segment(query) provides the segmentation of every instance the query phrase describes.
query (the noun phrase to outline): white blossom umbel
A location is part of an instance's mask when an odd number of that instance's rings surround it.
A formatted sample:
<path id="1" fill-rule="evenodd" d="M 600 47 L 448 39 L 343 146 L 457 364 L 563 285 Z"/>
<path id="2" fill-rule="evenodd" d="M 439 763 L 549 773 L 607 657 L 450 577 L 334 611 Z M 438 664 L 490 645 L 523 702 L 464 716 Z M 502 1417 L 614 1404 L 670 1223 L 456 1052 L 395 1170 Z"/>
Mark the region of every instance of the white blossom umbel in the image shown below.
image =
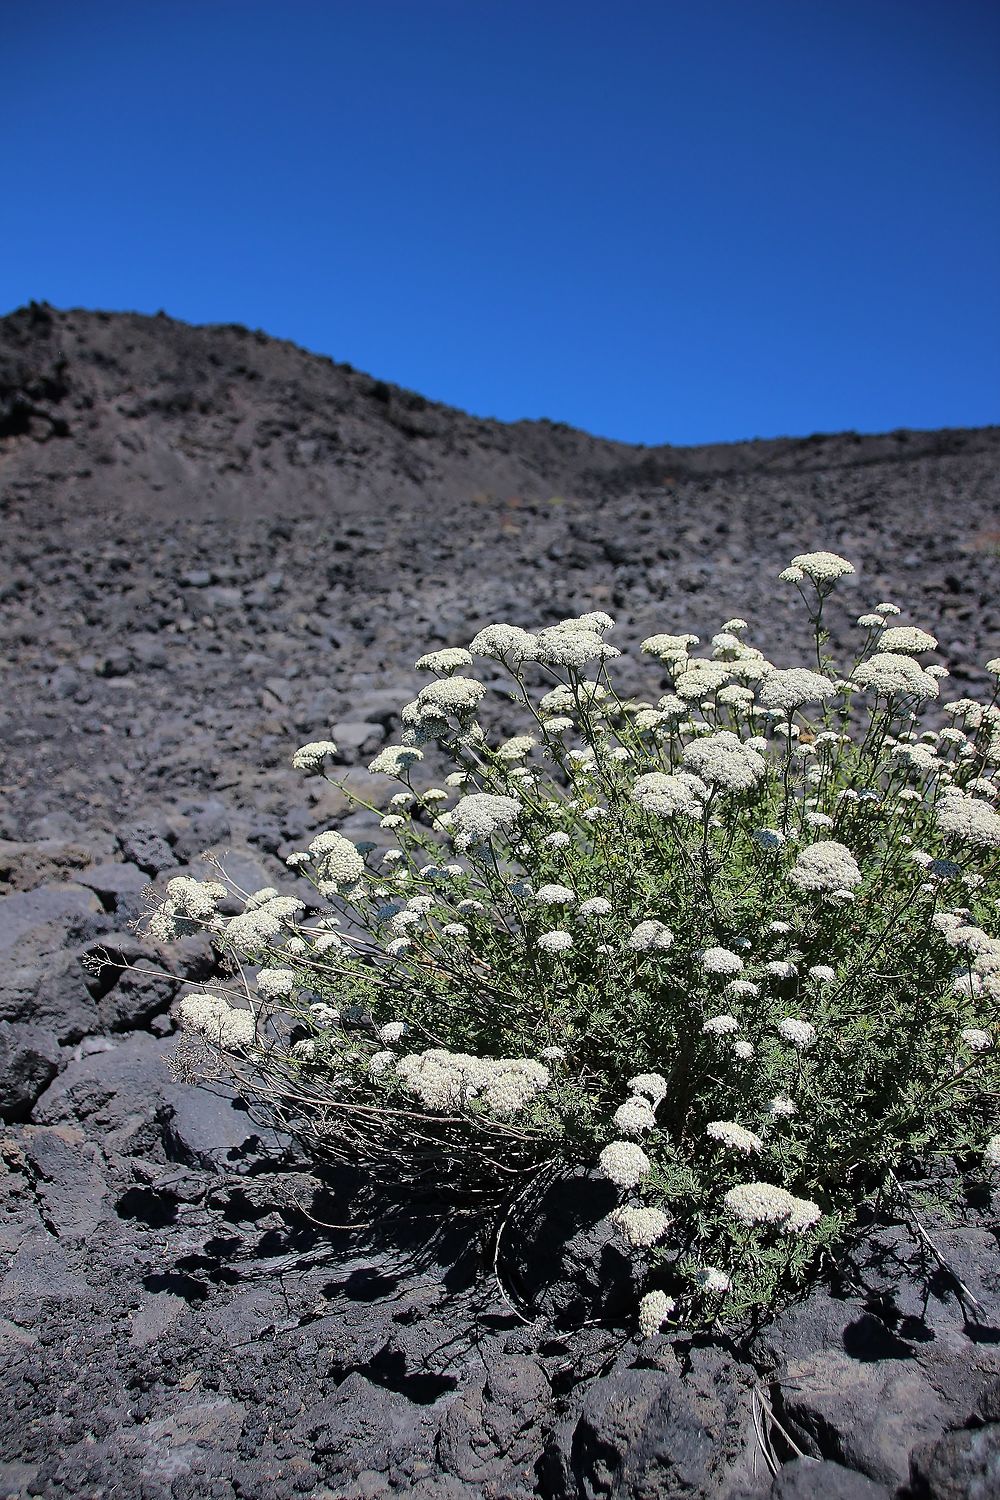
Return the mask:
<path id="1" fill-rule="evenodd" d="M 208 992 L 195 992 L 184 995 L 177 1007 L 182 1025 L 196 1031 L 207 1040 L 227 1051 L 242 1052 L 254 1044 L 256 1033 L 255 1017 L 251 1011 L 234 1007 L 222 997 Z"/>
<path id="2" fill-rule="evenodd" d="M 638 1324 L 641 1337 L 648 1339 L 656 1336 L 673 1313 L 676 1305 L 675 1300 L 658 1289 L 644 1295 L 639 1304 Z"/>
<path id="3" fill-rule="evenodd" d="M 822 703 L 836 692 L 835 683 L 811 670 L 802 667 L 785 670 L 776 670 L 765 677 L 757 692 L 757 702 L 761 708 L 787 715 L 808 703 Z"/>
<path id="4" fill-rule="evenodd" d="M 651 1164 L 647 1155 L 639 1146 L 630 1141 L 616 1140 L 604 1147 L 598 1158 L 599 1172 L 616 1184 L 619 1188 L 627 1190 L 635 1187 L 650 1170 Z"/>
<path id="5" fill-rule="evenodd" d="M 697 741 L 687 747 L 684 756 L 685 765 L 706 783 L 724 791 L 744 791 L 752 788 L 766 775 L 767 765 L 762 756 L 729 731 L 721 731 L 715 734 Z"/>
<path id="6" fill-rule="evenodd" d="M 668 1215 L 653 1207 L 643 1206 L 621 1205 L 611 1213 L 610 1219 L 626 1244 L 633 1248 L 646 1248 L 657 1243 L 667 1231 L 671 1221 Z"/>
<path id="7" fill-rule="evenodd" d="M 802 891 L 817 892 L 828 892 L 855 888 L 862 883 L 862 873 L 851 851 L 835 840 L 823 840 L 808 846 L 800 852 L 789 875 L 790 883 Z"/>
<path id="8" fill-rule="evenodd" d="M 514 827 L 521 813 L 521 803 L 513 797 L 489 793 L 471 793 L 460 800 L 452 815 L 452 823 L 457 847 L 466 849 L 489 842 L 497 833 L 509 833 Z"/>

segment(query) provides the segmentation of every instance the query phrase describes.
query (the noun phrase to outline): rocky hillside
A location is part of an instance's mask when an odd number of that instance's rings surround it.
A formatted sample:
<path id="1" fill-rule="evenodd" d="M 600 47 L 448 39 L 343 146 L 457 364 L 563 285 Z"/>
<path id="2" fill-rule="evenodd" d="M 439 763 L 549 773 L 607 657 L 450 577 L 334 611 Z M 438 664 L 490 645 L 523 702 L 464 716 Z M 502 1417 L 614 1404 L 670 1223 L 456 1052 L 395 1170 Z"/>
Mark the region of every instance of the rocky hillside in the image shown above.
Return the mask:
<path id="1" fill-rule="evenodd" d="M 802 606 L 773 576 L 795 551 L 830 546 L 858 564 L 830 621 L 838 648 L 855 640 L 854 616 L 884 598 L 936 633 L 959 692 L 985 685 L 980 663 L 1000 652 L 1000 430 L 817 437 L 688 449 L 627 447 L 542 421 L 507 424 L 472 418 L 255 332 L 33 306 L 0 320 L 0 1115 L 7 1125 L 0 1147 L 0 1341 L 8 1419 L 0 1433 L 0 1495 L 130 1500 L 390 1500 L 596 1500 L 609 1496 L 711 1500 L 945 1500 L 1000 1490 L 1000 1303 L 994 1207 L 963 1202 L 934 1238 L 962 1283 L 942 1271 L 905 1217 L 879 1227 L 834 1282 L 741 1347 L 664 1338 L 640 1351 L 622 1317 L 604 1196 L 591 1182 L 561 1184 L 510 1231 L 504 1278 L 519 1289 L 520 1314 L 502 1296 L 477 1227 L 456 1223 L 438 1238 L 343 1174 L 317 1176 L 292 1142 L 259 1126 L 236 1101 L 177 1083 L 165 1064 L 178 1045 L 172 1006 L 182 983 L 212 975 L 213 956 L 197 942 L 163 953 L 133 930 L 148 881 L 204 871 L 202 851 L 218 854 L 243 888 L 295 887 L 283 857 L 322 826 L 368 833 L 341 793 L 291 772 L 292 749 L 333 731 L 346 779 L 372 786 L 362 763 L 395 732 L 416 656 L 433 645 L 462 643 L 492 618 L 536 625 L 596 606 L 617 615 L 621 681 L 641 684 L 636 642 L 657 628 L 710 632 L 738 613 L 777 660 L 797 658 Z"/>

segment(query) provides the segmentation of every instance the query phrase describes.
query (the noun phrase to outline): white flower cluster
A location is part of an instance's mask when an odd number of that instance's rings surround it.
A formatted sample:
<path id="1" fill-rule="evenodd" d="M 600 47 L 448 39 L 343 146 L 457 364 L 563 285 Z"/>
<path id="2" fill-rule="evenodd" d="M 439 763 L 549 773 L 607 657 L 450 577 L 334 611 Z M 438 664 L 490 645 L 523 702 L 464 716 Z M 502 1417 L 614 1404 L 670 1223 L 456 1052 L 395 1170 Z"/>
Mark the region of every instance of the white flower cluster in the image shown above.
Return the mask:
<path id="1" fill-rule="evenodd" d="M 466 850 L 489 842 L 497 833 L 508 833 L 514 828 L 521 814 L 521 803 L 513 797 L 488 793 L 471 793 L 460 800 L 452 815 L 452 825 L 456 847 Z"/>
<path id="2" fill-rule="evenodd" d="M 735 1186 L 724 1195 L 725 1206 L 732 1215 L 747 1225 L 772 1225 L 790 1233 L 803 1233 L 816 1224 L 821 1217 L 820 1207 L 810 1200 L 796 1197 L 785 1189 L 765 1182 L 752 1182 Z"/>
<path id="3" fill-rule="evenodd" d="M 800 890 L 812 892 L 835 892 L 841 890 L 850 890 L 862 883 L 862 873 L 852 853 L 842 844 L 833 840 L 823 840 L 808 846 L 800 852 L 789 876 L 789 882 Z"/>
<path id="4" fill-rule="evenodd" d="M 352 842 L 336 831 L 330 830 L 317 835 L 308 846 L 321 886 L 328 885 L 340 892 L 354 887 L 364 874 L 364 861 L 356 846 Z"/>
<path id="5" fill-rule="evenodd" d="M 639 1138 L 655 1126 L 655 1116 L 650 1102 L 643 1095 L 634 1095 L 616 1109 L 612 1118 L 612 1122 L 620 1135 L 624 1137 Z"/>
<path id="6" fill-rule="evenodd" d="M 841 577 L 854 574 L 856 570 L 850 562 L 837 554 L 827 551 L 818 551 L 798 555 L 793 558 L 790 565 L 778 576 L 784 581 L 798 582 L 803 575 L 810 578 L 818 585 L 826 585 L 834 582 Z"/>
<path id="7" fill-rule="evenodd" d="M 227 1051 L 241 1052 L 253 1045 L 256 1035 L 256 1022 L 252 1012 L 232 1006 L 223 997 L 207 992 L 194 992 L 184 996 L 178 1004 L 177 1009 L 182 1025 L 196 1031 L 207 1040 Z"/>
<path id="8" fill-rule="evenodd" d="M 514 668 L 534 658 L 536 640 L 535 636 L 520 628 L 506 623 L 498 623 L 486 627 L 475 636 L 469 648 L 473 655 L 504 662 Z"/>
<path id="9" fill-rule="evenodd" d="M 293 755 L 291 765 L 296 769 L 302 770 L 308 773 L 317 773 L 321 771 L 326 757 L 337 754 L 337 746 L 334 742 L 327 740 L 310 742 L 300 747 Z"/>
<path id="10" fill-rule="evenodd" d="M 297 898 L 268 893 L 260 892 L 249 900 L 243 913 L 231 919 L 225 926 L 224 937 L 227 944 L 238 952 L 252 957 L 268 946 L 275 946 L 280 940 L 283 928 L 292 923 L 304 910 L 304 903 Z"/>
<path id="11" fill-rule="evenodd" d="M 459 669 L 473 664 L 473 658 L 469 651 L 464 648 L 449 647 L 437 650 L 421 656 L 414 664 L 416 670 L 424 670 L 436 673 L 451 674 Z"/>
<path id="12" fill-rule="evenodd" d="M 489 1058 L 454 1052 L 441 1048 L 432 1048 L 418 1054 L 409 1054 L 398 1061 L 395 1072 L 426 1109 L 434 1111 L 465 1111 L 474 1102 L 486 1113 L 498 1119 L 509 1119 L 520 1113 L 550 1081 L 550 1071 L 540 1062 L 523 1058 Z"/>
<path id="13" fill-rule="evenodd" d="M 700 965 L 705 973 L 729 976 L 737 975 L 742 972 L 744 968 L 743 960 L 735 953 L 725 948 L 716 946 L 705 949 L 700 955 Z"/>
<path id="14" fill-rule="evenodd" d="M 665 817 L 681 816 L 698 819 L 704 811 L 703 805 L 708 795 L 708 787 L 698 776 L 683 772 L 675 773 L 651 772 L 638 777 L 632 787 L 631 796 L 645 812 Z"/>
<path id="15" fill-rule="evenodd" d="M 856 666 L 851 679 L 853 685 L 887 696 L 908 696 L 920 702 L 939 697 L 940 689 L 937 679 L 918 665 L 911 656 L 889 652 L 876 652 Z"/>
<path id="16" fill-rule="evenodd" d="M 604 1147 L 598 1158 L 599 1172 L 625 1191 L 634 1188 L 651 1169 L 650 1159 L 641 1148 L 632 1142 L 624 1140 L 616 1140 Z"/>
<path id="17" fill-rule="evenodd" d="M 936 809 L 937 826 L 944 832 L 953 835 L 966 842 L 982 848 L 1000 848 L 1000 816 L 982 801 L 961 791 L 955 787 L 948 787 L 942 794 Z"/>
<path id="18" fill-rule="evenodd" d="M 641 952 L 665 951 L 673 945 L 674 939 L 673 933 L 659 919 L 647 919 L 636 925 L 628 939 L 628 947 L 634 951 Z"/>
<path id="19" fill-rule="evenodd" d="M 758 1153 L 763 1150 L 763 1142 L 758 1135 L 735 1122 L 727 1121 L 713 1121 L 706 1126 L 706 1133 L 710 1138 L 731 1149 L 746 1154 Z"/>
<path id="20" fill-rule="evenodd" d="M 658 1209 L 647 1206 L 621 1205 L 610 1214 L 610 1220 L 630 1248 L 646 1248 L 655 1244 L 663 1237 L 671 1222 L 670 1217 Z"/>
<path id="21" fill-rule="evenodd" d="M 797 709 L 808 703 L 823 703 L 836 692 L 835 684 L 828 679 L 809 669 L 795 668 L 786 670 L 775 670 L 764 678 L 757 695 L 757 702 L 761 708 L 789 716 Z"/>
<path id="22" fill-rule="evenodd" d="M 684 755 L 685 765 L 706 783 L 724 791 L 744 791 L 753 788 L 766 774 L 767 764 L 763 757 L 730 731 L 721 731 L 688 745 Z"/>
<path id="23" fill-rule="evenodd" d="M 661 1331 L 663 1325 L 674 1312 L 676 1305 L 675 1300 L 659 1290 L 653 1290 L 642 1297 L 639 1307 L 638 1322 L 640 1336 L 646 1339 L 654 1337 Z"/>
<path id="24" fill-rule="evenodd" d="M 423 759 L 423 752 L 415 746 L 401 746 L 391 745 L 383 748 L 369 764 L 368 769 L 371 774 L 381 774 L 400 779 L 415 764 Z"/>
<path id="25" fill-rule="evenodd" d="M 226 885 L 216 881 L 200 881 L 191 877 L 177 876 L 168 881 L 164 899 L 150 915 L 147 926 L 148 933 L 154 942 L 165 943 L 174 940 L 179 934 L 178 922 L 185 919 L 199 925 L 206 925 L 215 917 L 219 902 L 230 894 Z"/>

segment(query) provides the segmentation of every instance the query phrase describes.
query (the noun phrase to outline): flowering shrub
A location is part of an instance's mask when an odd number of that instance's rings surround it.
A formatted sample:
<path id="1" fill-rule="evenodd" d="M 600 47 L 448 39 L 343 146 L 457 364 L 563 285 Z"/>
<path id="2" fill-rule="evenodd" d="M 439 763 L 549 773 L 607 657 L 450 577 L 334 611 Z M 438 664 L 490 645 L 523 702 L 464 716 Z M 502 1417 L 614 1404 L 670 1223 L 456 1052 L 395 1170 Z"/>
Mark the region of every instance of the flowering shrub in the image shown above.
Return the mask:
<path id="1" fill-rule="evenodd" d="M 650 664 L 649 699 L 622 701 L 612 683 L 611 618 L 597 611 L 536 632 L 492 624 L 464 648 L 431 651 L 416 663 L 431 679 L 402 710 L 403 735 L 370 763 L 382 838 L 362 845 L 325 830 L 286 862 L 315 886 L 314 906 L 267 889 L 247 895 L 241 915 L 219 916 L 224 884 L 173 879 L 151 925 L 157 939 L 207 926 L 241 981 L 226 993 L 188 995 L 180 1011 L 193 1039 L 317 1151 L 402 1180 L 508 1201 L 543 1163 L 589 1164 L 619 1189 L 614 1231 L 636 1258 L 640 1329 L 652 1334 L 668 1316 L 693 1321 L 769 1303 L 781 1285 L 802 1278 L 885 1184 L 942 1156 L 997 1166 L 1000 837 L 1000 708 L 996 699 L 940 701 L 946 669 L 921 661 L 937 642 L 884 602 L 860 617 L 857 656 L 840 674 L 825 655 L 824 603 L 851 563 L 828 552 L 799 555 L 779 577 L 799 588 L 811 624 L 810 665 L 780 670 L 746 640 L 746 621 L 728 620 L 701 655 L 695 635 L 655 634 L 640 645 Z M 531 730 L 497 742 L 479 722 L 486 693 L 500 676 Z M 292 757 L 302 772 L 329 776 L 330 741 L 313 741 Z M 432 756 L 451 766 L 439 787 L 425 784 Z M 921 729 L 918 715 L 931 709 L 937 728 Z"/>

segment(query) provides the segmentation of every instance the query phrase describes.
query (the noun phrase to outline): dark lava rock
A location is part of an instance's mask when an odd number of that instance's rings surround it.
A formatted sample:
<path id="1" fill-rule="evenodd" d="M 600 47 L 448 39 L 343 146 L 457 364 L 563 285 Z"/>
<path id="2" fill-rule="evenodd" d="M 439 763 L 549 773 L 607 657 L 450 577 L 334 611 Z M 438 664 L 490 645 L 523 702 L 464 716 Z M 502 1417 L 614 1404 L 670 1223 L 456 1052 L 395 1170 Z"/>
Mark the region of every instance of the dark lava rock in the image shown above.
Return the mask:
<path id="1" fill-rule="evenodd" d="M 609 1181 L 592 1172 L 582 1171 L 553 1181 L 546 1178 L 516 1203 L 503 1233 L 498 1268 L 502 1279 L 510 1278 L 512 1290 L 523 1299 L 527 1310 L 552 1322 L 556 1327 L 571 1329 L 598 1315 L 617 1319 L 632 1311 L 635 1299 L 635 1268 L 607 1216 L 618 1204 L 618 1192 Z"/>
<path id="2" fill-rule="evenodd" d="M 980 1428 L 950 1433 L 933 1445 L 919 1450 L 912 1459 L 911 1488 L 914 1500 L 994 1500 L 1000 1493 L 1000 1424 L 993 1423 Z"/>
<path id="3" fill-rule="evenodd" d="M 831 1461 L 819 1461 L 804 1458 L 793 1460 L 783 1466 L 774 1480 L 770 1493 L 771 1500 L 889 1500 L 890 1491 L 865 1476 Z"/>
<path id="4" fill-rule="evenodd" d="M 13 1024 L 0 1020 L 0 1119 L 11 1121 L 28 1119 L 37 1099 L 58 1071 L 60 1064 L 59 1049 L 49 1032 L 38 1026 Z"/>

